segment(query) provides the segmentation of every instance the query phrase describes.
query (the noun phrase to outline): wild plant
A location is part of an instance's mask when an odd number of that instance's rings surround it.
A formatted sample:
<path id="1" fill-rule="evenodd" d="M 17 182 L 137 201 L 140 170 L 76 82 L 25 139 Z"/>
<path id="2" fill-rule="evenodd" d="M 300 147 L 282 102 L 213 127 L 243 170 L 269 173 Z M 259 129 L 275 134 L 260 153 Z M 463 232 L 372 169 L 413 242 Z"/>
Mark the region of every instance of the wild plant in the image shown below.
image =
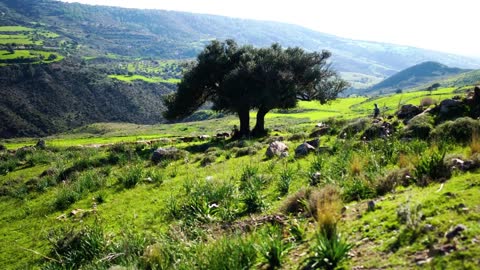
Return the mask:
<path id="1" fill-rule="evenodd" d="M 241 181 L 240 186 L 241 198 L 245 206 L 245 213 L 254 213 L 262 210 L 265 206 L 264 196 L 261 193 L 264 183 L 264 181 L 260 175 L 258 175 L 258 167 L 246 166 L 243 170 L 240 180 Z"/>
<path id="2" fill-rule="evenodd" d="M 126 168 L 121 176 L 119 176 L 118 181 L 126 188 L 131 188 L 135 187 L 138 183 L 142 181 L 144 177 L 144 171 L 142 166 L 140 165 L 136 165 L 134 166 L 129 166 Z"/>
<path id="3" fill-rule="evenodd" d="M 316 217 L 317 225 L 317 230 L 314 236 L 313 244 L 310 247 L 310 255 L 303 262 L 304 266 L 309 269 L 334 269 L 338 267 L 340 263 L 348 258 L 348 253 L 353 246 L 344 239 L 338 231 L 337 226 L 340 219 L 340 211 L 341 203 L 337 193 L 325 193 L 317 202 L 317 213 Z"/>
<path id="4" fill-rule="evenodd" d="M 260 255 L 261 260 L 265 263 L 268 269 L 277 269 L 281 267 L 283 263 L 284 258 L 292 247 L 292 243 L 285 239 L 283 239 L 283 232 L 281 227 L 269 225 L 261 230 L 258 234 L 259 238 L 255 246 L 257 250 Z"/>
<path id="5" fill-rule="evenodd" d="M 287 194 L 289 190 L 291 182 L 292 182 L 294 174 L 294 171 L 286 165 L 284 169 L 280 172 L 279 179 L 277 184 L 277 188 L 281 196 L 283 196 Z"/>
<path id="6" fill-rule="evenodd" d="M 444 159 L 446 152 L 441 153 L 437 151 L 433 151 L 428 155 L 423 155 L 420 159 L 413 172 L 413 174 L 416 184 L 420 186 L 425 186 L 429 184 L 429 182 L 443 178 L 450 178 L 451 174 L 444 162 Z"/>

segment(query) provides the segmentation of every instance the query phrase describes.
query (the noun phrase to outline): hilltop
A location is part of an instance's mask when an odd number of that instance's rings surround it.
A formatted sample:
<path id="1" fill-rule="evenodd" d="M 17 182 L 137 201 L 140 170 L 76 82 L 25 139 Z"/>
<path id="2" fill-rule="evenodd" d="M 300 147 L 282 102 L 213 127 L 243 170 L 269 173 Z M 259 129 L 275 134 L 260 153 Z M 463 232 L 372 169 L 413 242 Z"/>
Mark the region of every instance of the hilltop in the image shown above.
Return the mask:
<path id="1" fill-rule="evenodd" d="M 209 40 L 233 38 L 243 44 L 251 44 L 257 46 L 267 46 L 275 42 L 288 46 L 299 46 L 309 50 L 317 50 L 327 49 L 333 51 L 333 62 L 336 68 L 352 77 L 356 74 L 362 74 L 382 79 L 410 66 L 426 61 L 437 61 L 447 65 L 465 68 L 480 68 L 480 60 L 405 46 L 390 44 L 352 40 L 318 32 L 299 26 L 281 23 L 230 18 L 226 17 L 157 10 L 144 10 L 70 4 L 47 0 L 3 0 L 0 4 L 0 11 L 5 15 L 0 18 L 1 25 L 16 25 L 31 26 L 35 21 L 35 27 L 44 27 L 57 34 L 77 48 L 76 53 L 83 56 L 96 57 L 109 53 L 123 56 L 140 57 L 149 57 L 165 59 L 186 59 L 194 57 Z"/>
<path id="2" fill-rule="evenodd" d="M 398 72 L 377 84 L 368 88 L 363 92 L 367 93 L 378 92 L 386 93 L 393 92 L 399 89 L 401 90 L 414 88 L 432 81 L 436 81 L 470 71 L 465 69 L 456 68 L 452 68 L 440 63 L 430 61 L 418 64 Z"/>

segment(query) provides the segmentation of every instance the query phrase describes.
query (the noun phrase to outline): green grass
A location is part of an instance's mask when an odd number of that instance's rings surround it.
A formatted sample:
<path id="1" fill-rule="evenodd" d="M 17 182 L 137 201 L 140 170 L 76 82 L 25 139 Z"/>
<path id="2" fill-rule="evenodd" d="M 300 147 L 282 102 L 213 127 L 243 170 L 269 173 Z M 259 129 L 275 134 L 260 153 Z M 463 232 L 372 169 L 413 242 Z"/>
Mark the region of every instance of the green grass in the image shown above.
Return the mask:
<path id="1" fill-rule="evenodd" d="M 21 63 L 23 59 L 28 60 L 27 63 L 48 63 L 60 61 L 65 57 L 55 52 L 40 51 L 34 50 L 14 50 L 14 53 L 12 54 L 8 51 L 4 50 L 0 50 L 0 64 L 2 60 L 9 60 L 18 59 L 18 62 Z M 52 60 L 48 60 L 49 55 L 56 55 L 56 59 Z M 33 62 L 30 60 L 35 60 Z M 40 59 L 43 58 L 43 60 Z"/>
<path id="2" fill-rule="evenodd" d="M 0 32 L 30 32 L 34 31 L 34 29 L 26 27 L 20 26 L 0 26 Z"/>
<path id="3" fill-rule="evenodd" d="M 144 81 L 150 83 L 166 83 L 175 84 L 179 82 L 181 80 L 177 79 L 173 79 L 173 78 L 166 79 L 159 77 L 148 77 L 140 75 L 134 75 L 130 76 L 124 75 L 110 75 L 107 77 L 122 81 L 131 83 L 131 82 L 139 80 L 140 81 Z"/>
<path id="4" fill-rule="evenodd" d="M 165 259 L 160 254 L 175 254 L 174 264 L 185 267 L 221 265 L 226 256 L 215 246 L 223 240 L 226 246 L 233 243 L 233 239 L 248 239 L 248 246 L 255 248 L 259 254 L 250 253 L 249 262 L 259 268 L 281 264 L 286 269 L 296 268 L 307 255 L 310 246 L 315 240 L 315 230 L 312 219 L 300 217 L 287 217 L 283 228 L 274 239 L 268 236 L 262 226 L 236 231 L 250 220 L 250 211 L 257 222 L 266 215 L 277 214 L 289 196 L 310 185 L 311 172 L 320 170 L 322 176 L 318 185 L 332 184 L 344 193 L 369 191 L 367 198 L 375 195 L 374 185 L 391 170 L 398 168 L 397 153 L 426 155 L 430 149 L 429 142 L 377 140 L 369 143 L 352 140 L 337 140 L 337 136 L 322 136 L 321 145 L 331 147 L 334 152 L 294 159 L 293 150 L 301 142 L 287 139 L 299 132 L 310 132 L 316 122 L 334 115 L 354 118 L 358 113 L 352 110 L 353 105 L 366 103 L 366 98 L 342 99 L 323 106 L 313 102 L 300 102 L 299 112 L 275 113 L 267 121 L 267 127 L 284 136 L 291 153 L 287 159 L 264 159 L 268 140 L 248 140 L 244 142 L 216 141 L 184 143 L 177 141 L 164 143 L 188 152 L 179 160 L 154 164 L 149 161 L 153 146 L 139 145 L 109 146 L 102 148 L 65 148 L 69 146 L 92 144 L 107 144 L 168 137 L 191 136 L 227 131 L 239 121 L 233 116 L 200 122 L 155 125 L 151 126 L 120 123 L 103 123 L 86 126 L 68 133 L 46 138 L 47 146 L 58 146 L 58 149 L 36 150 L 38 164 L 29 165 L 30 156 L 18 157 L 18 165 L 14 171 L 0 177 L 0 188 L 4 195 L 0 196 L 0 247 L 0 264 L 16 269 L 38 268 L 42 257 L 31 250 L 50 256 L 51 244 L 47 240 L 52 229 L 82 228 L 86 224 L 100 224 L 111 244 L 131 233 L 146 241 L 130 262 L 116 261 L 111 263 L 141 268 L 142 254 L 153 261 Z M 443 233 L 459 222 L 467 226 L 467 240 L 458 239 L 461 249 L 443 258 L 435 258 L 434 265 L 446 264 L 448 269 L 458 268 L 462 255 L 467 265 L 471 264 L 480 250 L 472 241 L 479 233 L 480 210 L 479 171 L 465 174 L 459 173 L 445 183 L 441 190 L 438 182 L 424 188 L 413 186 L 396 188 L 395 192 L 379 198 L 376 211 L 366 213 L 366 201 L 350 203 L 339 228 L 349 243 L 353 243 L 356 256 L 346 263 L 348 268 L 360 265 L 390 269 L 412 269 L 414 253 L 426 250 L 426 242 L 431 241 L 436 245 L 443 244 Z M 411 238 L 411 230 L 397 220 L 397 209 L 407 201 L 420 205 L 426 217 L 420 224 L 431 224 L 436 228 L 433 232 L 419 235 L 416 239 Z M 35 139 L 2 141 L 9 149 L 35 142 Z M 449 153 L 464 154 L 469 150 L 459 144 L 449 147 Z M 295 227 L 304 230 L 301 241 L 292 240 L 291 232 Z M 68 215 L 74 209 L 95 210 L 82 217 Z M 146 252 L 146 246 L 155 243 L 162 248 L 157 255 Z M 52 181 L 39 175 L 47 169 L 53 171 Z M 463 202 L 469 209 L 467 214 L 454 207 Z M 220 221 L 228 221 L 233 231 L 223 229 Z M 206 156 L 213 157 L 211 164 L 205 166 L 202 162 Z M 354 162 L 361 165 L 354 174 L 352 167 Z M 103 254 L 92 261 L 98 262 L 109 254 Z M 156 176 L 160 181 L 147 180 L 147 176 Z M 246 155 L 237 155 L 240 151 L 253 150 Z M 121 249 L 128 244 L 115 245 Z M 272 255 L 269 250 L 278 250 Z"/>

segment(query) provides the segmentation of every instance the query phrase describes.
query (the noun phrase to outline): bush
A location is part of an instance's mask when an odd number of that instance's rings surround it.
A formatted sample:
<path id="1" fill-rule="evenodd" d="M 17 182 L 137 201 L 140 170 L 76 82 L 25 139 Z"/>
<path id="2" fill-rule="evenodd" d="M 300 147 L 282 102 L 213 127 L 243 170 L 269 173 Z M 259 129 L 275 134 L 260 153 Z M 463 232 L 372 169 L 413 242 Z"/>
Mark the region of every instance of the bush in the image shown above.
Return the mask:
<path id="1" fill-rule="evenodd" d="M 344 200 L 348 202 L 353 201 L 358 201 L 364 199 L 373 198 L 375 195 L 375 190 L 373 186 L 365 180 L 360 178 L 354 178 L 349 180 L 348 180 L 343 183 L 343 196 Z"/>
<path id="2" fill-rule="evenodd" d="M 261 193 L 264 183 L 264 181 L 260 175 L 258 175 L 258 167 L 246 166 L 243 171 L 242 175 L 240 179 L 241 184 L 240 185 L 241 198 L 245 206 L 245 213 L 254 213 L 259 211 L 263 209 L 265 205 L 264 197 Z"/>
<path id="3" fill-rule="evenodd" d="M 13 157 L 5 157 L 4 159 L 0 160 L 0 175 L 5 175 L 12 171 L 16 169 L 19 164 L 19 160 L 17 158 Z"/>
<path id="4" fill-rule="evenodd" d="M 103 231 L 101 227 L 97 225 L 87 226 L 79 231 L 74 231 L 73 229 L 67 230 L 53 231 L 49 233 L 48 239 L 52 247 L 48 257 L 55 258 L 44 265 L 43 269 L 78 269 L 85 265 L 90 264 L 94 258 L 99 258 L 104 251 L 106 246 L 106 243 Z"/>
<path id="5" fill-rule="evenodd" d="M 276 226 L 268 226 L 259 232 L 260 239 L 258 239 L 259 244 L 255 246 L 262 259 L 266 264 L 268 269 L 276 269 L 281 267 L 285 256 L 291 248 L 292 244 L 287 241 L 283 239 L 283 234 L 282 229 Z"/>
<path id="6" fill-rule="evenodd" d="M 434 122 L 433 117 L 427 114 L 422 114 L 411 119 L 408 123 L 404 131 L 404 134 L 406 137 L 422 139 L 427 139 L 432 131 L 434 126 Z"/>
<path id="7" fill-rule="evenodd" d="M 327 193 L 329 196 L 322 196 L 320 200 L 317 201 L 317 215 L 316 217 L 318 229 L 314 237 L 314 243 L 310 247 L 310 256 L 305 259 L 303 263 L 307 269 L 336 269 L 340 263 L 348 258 L 348 253 L 353 246 L 343 239 L 340 233 L 338 233 L 337 225 L 340 219 L 340 199 L 337 193 Z"/>
<path id="8" fill-rule="evenodd" d="M 340 194 L 337 188 L 331 185 L 327 185 L 322 188 L 303 188 L 294 194 L 288 197 L 284 202 L 281 208 L 281 211 L 286 214 L 303 215 L 309 217 L 317 217 L 319 202 L 326 201 L 337 200 L 334 198 L 338 198 Z"/>
<path id="9" fill-rule="evenodd" d="M 432 181 L 443 179 L 448 179 L 451 175 L 450 171 L 444 162 L 444 159 L 446 152 L 441 153 L 434 151 L 429 155 L 423 155 L 420 159 L 413 172 L 414 179 L 417 185 L 422 186 L 426 186 Z"/>
<path id="10" fill-rule="evenodd" d="M 132 188 L 136 186 L 137 184 L 143 180 L 144 174 L 143 167 L 139 165 L 135 165 L 137 166 L 130 166 L 125 169 L 123 174 L 119 178 L 119 183 L 120 183 L 126 188 Z"/>
<path id="11" fill-rule="evenodd" d="M 290 185 L 293 179 L 294 174 L 293 170 L 287 167 L 285 167 L 282 171 L 279 176 L 279 179 L 277 184 L 277 188 L 281 196 L 285 195 L 287 194 L 290 187 Z"/>
<path id="12" fill-rule="evenodd" d="M 360 118 L 348 124 L 341 130 L 340 134 L 341 138 L 351 138 L 357 134 L 363 131 L 367 128 L 371 121 L 370 119 L 366 118 Z"/>
<path id="13" fill-rule="evenodd" d="M 77 201 L 81 198 L 81 194 L 79 193 L 70 186 L 63 186 L 57 193 L 55 197 L 54 204 L 55 209 L 60 210 L 60 211 L 65 210 L 71 205 Z"/>
<path id="14" fill-rule="evenodd" d="M 457 119 L 453 121 L 448 121 L 437 126 L 433 131 L 431 137 L 439 141 L 452 140 L 458 143 L 470 143 L 473 133 L 480 133 L 480 120 L 475 120 L 469 117 L 463 117 Z"/>

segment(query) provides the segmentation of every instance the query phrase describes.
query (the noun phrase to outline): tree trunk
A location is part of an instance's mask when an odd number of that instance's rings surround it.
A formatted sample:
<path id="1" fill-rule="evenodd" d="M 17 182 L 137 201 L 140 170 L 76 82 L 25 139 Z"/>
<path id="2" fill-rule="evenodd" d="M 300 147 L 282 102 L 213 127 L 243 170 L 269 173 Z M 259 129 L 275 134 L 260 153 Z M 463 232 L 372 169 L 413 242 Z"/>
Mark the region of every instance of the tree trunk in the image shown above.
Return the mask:
<path id="1" fill-rule="evenodd" d="M 248 109 L 246 110 L 237 111 L 240 122 L 240 129 L 237 134 L 234 134 L 234 137 L 237 138 L 241 138 L 245 136 L 247 136 L 247 138 L 250 134 L 250 126 L 249 111 Z"/>
<path id="2" fill-rule="evenodd" d="M 260 108 L 257 113 L 256 118 L 256 124 L 252 132 L 252 135 L 255 136 L 260 137 L 258 136 L 263 136 L 266 134 L 265 125 L 265 116 L 269 111 L 269 110 L 264 108 Z"/>

